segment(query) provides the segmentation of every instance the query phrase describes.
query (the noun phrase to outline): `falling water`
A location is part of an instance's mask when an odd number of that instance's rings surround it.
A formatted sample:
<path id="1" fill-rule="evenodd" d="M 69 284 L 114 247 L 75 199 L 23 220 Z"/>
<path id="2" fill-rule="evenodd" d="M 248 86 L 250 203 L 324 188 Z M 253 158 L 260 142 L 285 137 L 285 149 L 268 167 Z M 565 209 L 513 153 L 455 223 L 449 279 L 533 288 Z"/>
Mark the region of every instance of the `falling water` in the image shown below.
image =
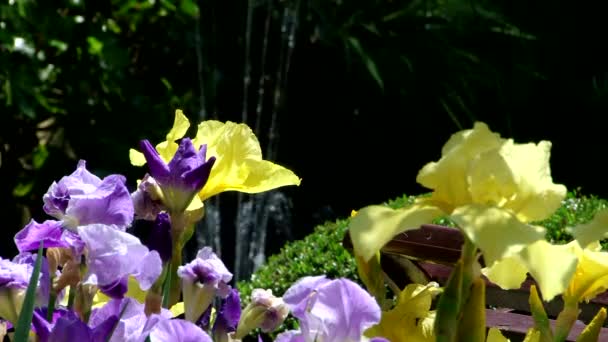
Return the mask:
<path id="1" fill-rule="evenodd" d="M 295 37 L 301 0 L 284 3 L 283 14 L 278 24 L 280 28 L 279 37 L 279 65 L 267 66 L 268 45 L 271 38 L 271 23 L 276 1 L 265 1 L 265 16 L 263 35 L 260 40 L 261 62 L 258 72 L 258 82 L 252 82 L 252 73 L 251 54 L 254 43 L 253 31 L 254 13 L 263 2 L 248 0 L 246 17 L 243 86 L 242 122 L 249 124 L 258 137 L 268 137 L 264 151 L 264 159 L 275 160 L 277 152 L 279 117 L 286 88 L 291 56 L 295 45 Z M 292 223 L 291 211 L 292 207 L 290 199 L 279 189 L 270 192 L 256 195 L 239 195 L 236 210 L 236 218 L 234 222 L 234 280 L 245 279 L 266 260 L 267 240 L 278 245 L 292 239 L 291 229 Z M 222 245 L 220 229 L 229 229 L 230 220 L 224 219 L 225 206 L 232 203 L 223 203 L 221 208 L 218 201 L 211 203 L 205 202 L 206 210 L 205 218 L 197 227 L 197 243 L 199 247 L 208 245 L 220 254 L 221 249 L 227 250 L 230 246 Z M 199 114 L 201 120 L 206 119 L 209 114 L 214 115 L 213 111 L 206 110 L 203 65 L 203 55 L 201 45 L 202 38 L 197 36 L 196 44 L 200 98 L 201 106 Z M 257 83 L 257 97 L 250 98 L 249 87 Z M 263 113 L 271 114 L 268 119 L 263 120 Z M 255 108 L 254 115 L 249 115 L 249 108 Z M 264 103 L 271 104 L 271 108 L 264 108 Z M 275 89 L 266 89 L 273 83 Z M 197 35 L 202 33 L 197 25 Z M 263 127 L 267 127 L 268 131 L 262 133 Z M 264 100 L 267 95 L 271 101 Z M 268 70 L 271 66 L 276 71 Z"/>
<path id="2" fill-rule="evenodd" d="M 221 236 L 220 232 L 221 226 L 221 216 L 220 212 L 219 201 L 210 201 L 205 202 L 205 215 L 204 219 L 198 222 L 196 227 L 197 235 L 196 233 L 197 245 L 198 247 L 209 246 L 221 257 Z"/>
<path id="3" fill-rule="evenodd" d="M 292 215 L 292 202 L 280 189 L 267 193 L 251 196 L 245 201 L 241 202 L 236 221 L 236 253 L 234 274 L 237 279 L 245 279 L 266 261 L 266 249 L 268 241 L 280 243 L 293 239 L 291 228 L 293 224 Z"/>

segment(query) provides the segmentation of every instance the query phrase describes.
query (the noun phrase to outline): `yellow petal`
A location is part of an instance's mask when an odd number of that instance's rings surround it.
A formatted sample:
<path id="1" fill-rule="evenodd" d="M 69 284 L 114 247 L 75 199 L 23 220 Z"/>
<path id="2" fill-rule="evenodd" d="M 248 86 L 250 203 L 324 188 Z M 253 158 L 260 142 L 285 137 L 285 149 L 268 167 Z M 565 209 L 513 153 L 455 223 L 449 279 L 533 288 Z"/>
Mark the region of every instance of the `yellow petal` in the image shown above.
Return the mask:
<path id="1" fill-rule="evenodd" d="M 383 337 L 392 342 L 407 342 L 412 341 L 419 342 L 426 341 L 430 342 L 435 340 L 433 333 L 433 328 L 435 316 L 435 312 L 429 311 L 433 297 L 437 295 L 440 290 L 437 283 L 432 282 L 426 285 L 410 284 L 400 293 L 397 304 L 393 309 L 383 312 L 380 323 L 366 330 L 365 335 L 369 337 Z"/>
<path id="2" fill-rule="evenodd" d="M 523 342 L 540 342 L 541 340 L 541 332 L 538 330 L 534 328 L 531 328 L 527 333 L 525 337 Z"/>
<path id="3" fill-rule="evenodd" d="M 179 146 L 178 144 L 172 141 L 164 141 L 158 144 L 157 144 L 155 148 L 165 163 L 169 163 L 175 154 Z"/>
<path id="4" fill-rule="evenodd" d="M 469 192 L 469 187 L 467 183 L 467 174 L 470 161 L 478 155 L 486 151 L 498 148 L 504 141 L 498 134 L 491 132 L 486 124 L 477 122 L 472 130 L 464 130 L 453 135 L 444 146 L 442 150 L 442 156 L 439 161 L 429 163 L 422 168 L 418 174 L 417 178 L 417 182 L 430 189 L 434 190 L 432 197 L 435 201 L 443 202 L 449 205 L 453 208 L 464 204 L 471 203 L 471 196 Z"/>
<path id="5" fill-rule="evenodd" d="M 503 289 L 518 289 L 525 280 L 527 276 L 527 268 L 522 263 L 518 257 L 514 256 L 512 257 L 506 258 L 496 262 L 492 265 L 483 269 L 482 272 L 489 280 L 498 285 Z"/>
<path id="6" fill-rule="evenodd" d="M 223 123 L 218 121 L 211 120 L 202 122 L 198 127 L 198 131 L 194 143 L 197 147 L 203 144 L 207 144 L 207 158 L 213 156 L 217 158 L 212 170 L 208 181 L 199 194 L 200 199 L 204 200 L 223 191 L 238 191 L 248 193 L 257 193 L 288 185 L 300 185 L 300 179 L 291 171 L 283 167 L 262 159 L 262 152 L 258 141 L 251 129 L 247 125 L 230 122 Z"/>
<path id="7" fill-rule="evenodd" d="M 500 330 L 494 327 L 493 327 L 489 329 L 487 337 L 486 342 L 509 342 L 510 340 L 504 337 L 500 331 Z"/>
<path id="8" fill-rule="evenodd" d="M 562 185 L 554 184 L 551 177 L 549 162 L 551 143 L 545 140 L 537 144 L 517 144 L 511 139 L 503 139 L 497 134 L 490 131 L 486 124 L 477 122 L 473 129 L 459 132 L 453 135 L 442 149 L 442 156 L 439 161 L 425 165 L 418 174 L 417 181 L 424 186 L 434 190 L 431 199 L 448 212 L 460 206 L 473 203 L 495 206 L 511 210 L 524 222 L 538 221 L 549 217 L 560 205 L 566 194 L 566 188 Z"/>
<path id="9" fill-rule="evenodd" d="M 542 295 L 544 301 L 550 301 L 556 296 L 563 293 L 566 289 L 577 267 L 578 259 L 572 248 L 572 244 L 566 245 L 553 245 L 543 239 L 528 246 L 524 249 L 520 255 L 521 260 L 537 283 Z"/>
<path id="10" fill-rule="evenodd" d="M 415 204 L 411 206 L 399 209 L 393 209 L 383 206 L 368 206 L 358 211 L 357 215 L 352 218 L 349 227 L 349 231 L 355 253 L 360 256 L 366 261 L 370 260 L 382 247 L 398 234 L 408 230 L 419 228 L 421 224 L 430 223 L 435 218 L 443 214 L 439 208 L 426 204 Z"/>
<path id="11" fill-rule="evenodd" d="M 176 317 L 184 313 L 185 312 L 184 307 L 184 303 L 182 302 L 178 302 L 170 308 L 171 313 L 172 311 L 173 317 Z"/>
<path id="12" fill-rule="evenodd" d="M 545 229 L 539 226 L 530 225 L 519 221 L 515 215 L 509 211 L 494 207 L 477 204 L 473 204 L 457 208 L 450 217 L 455 221 L 466 236 L 477 246 L 482 250 L 486 265 L 492 265 L 497 261 L 515 255 L 527 246 L 539 240 L 544 240 Z"/>
<path id="13" fill-rule="evenodd" d="M 501 260 L 486 268 L 482 272 L 494 283 L 500 286 L 504 289 L 518 289 L 526 278 L 526 273 L 530 273 L 538 285 L 544 300 L 549 301 L 566 290 L 576 268 L 578 260 L 570 245 L 553 245 L 544 240 L 540 240 L 531 244 L 522 250 L 517 254 Z M 560 265 L 556 269 L 555 265 Z"/>
<path id="14" fill-rule="evenodd" d="M 520 220 L 527 222 L 544 220 L 552 215 L 561 205 L 567 191 L 565 186 L 553 183 L 549 164 L 551 143 L 547 141 L 542 141 L 537 144 L 530 143 L 526 144 L 513 144 L 512 140 L 501 147 L 500 151 L 512 173 L 516 184 L 516 189 L 512 196 L 504 206 L 516 213 Z"/>
<path id="15" fill-rule="evenodd" d="M 146 160 L 143 154 L 139 152 L 134 149 L 130 149 L 129 152 L 129 156 L 131 164 L 135 166 L 142 166 L 146 164 Z"/>
<path id="16" fill-rule="evenodd" d="M 156 145 L 156 149 L 163 160 L 167 163 L 172 159 L 179 145 L 175 142 L 183 137 L 187 131 L 190 125 L 189 121 L 182 111 L 178 109 L 175 113 L 174 125 L 166 136 L 166 140 Z M 131 164 L 135 166 L 142 166 L 147 163 L 143 154 L 134 149 L 129 149 L 129 155 Z"/>
<path id="17" fill-rule="evenodd" d="M 567 290 L 563 296 L 565 302 L 577 302 L 588 301 L 608 289 L 608 252 L 598 251 L 593 248 L 582 249 L 575 240 L 570 245 L 578 257 L 578 264 L 575 273 L 571 280 Z"/>
<path id="18" fill-rule="evenodd" d="M 594 241 L 603 239 L 608 237 L 608 207 L 596 213 L 593 219 L 589 222 L 585 224 L 581 224 L 574 227 L 569 227 L 568 232 L 572 234 L 579 242 L 581 246 L 586 246 L 590 243 Z"/>
<path id="19" fill-rule="evenodd" d="M 129 297 L 137 300 L 139 303 L 145 303 L 146 291 L 142 291 L 137 280 L 133 276 L 129 276 L 127 285 L 128 287 L 127 294 L 126 292 L 125 297 Z M 99 290 L 94 297 L 93 302 L 93 308 L 99 308 L 104 306 L 111 298 L 105 295 Z"/>
<path id="20" fill-rule="evenodd" d="M 182 110 L 178 109 L 175 112 L 175 116 L 174 123 L 172 128 L 166 136 L 166 140 L 174 142 L 175 141 L 182 138 L 186 133 L 190 125 L 188 118 L 184 115 Z"/>

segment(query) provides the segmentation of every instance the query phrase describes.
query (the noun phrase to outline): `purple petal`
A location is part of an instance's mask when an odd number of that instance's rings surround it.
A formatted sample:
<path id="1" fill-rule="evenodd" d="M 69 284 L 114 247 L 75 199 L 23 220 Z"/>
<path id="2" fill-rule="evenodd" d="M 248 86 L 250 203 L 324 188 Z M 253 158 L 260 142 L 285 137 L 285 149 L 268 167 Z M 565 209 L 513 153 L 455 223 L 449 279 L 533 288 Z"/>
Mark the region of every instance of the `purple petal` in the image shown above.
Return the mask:
<path id="1" fill-rule="evenodd" d="M 150 340 L 157 342 L 212 342 L 211 338 L 200 328 L 194 324 L 188 321 L 179 319 L 174 319 L 172 320 L 163 320 L 155 325 L 150 334 Z"/>
<path id="2" fill-rule="evenodd" d="M 305 342 L 306 340 L 300 331 L 293 330 L 289 330 L 279 334 L 274 341 L 277 342 Z"/>
<path id="3" fill-rule="evenodd" d="M 119 321 L 115 325 L 116 327 L 113 332 L 111 337 L 111 341 L 129 341 L 134 340 L 139 341 L 144 339 L 139 339 L 145 329 L 151 329 L 156 321 L 152 318 L 156 317 L 159 319 L 168 319 L 172 317 L 172 313 L 168 310 L 163 308 L 160 315 L 153 315 L 148 318 L 144 311 L 144 305 L 132 298 L 126 297 L 122 299 L 112 299 L 101 308 L 94 309 L 89 320 L 89 324 L 96 331 L 97 327 L 113 317 L 119 317 Z"/>
<path id="4" fill-rule="evenodd" d="M 74 256 L 78 257 L 82 255 L 83 252 L 85 247 L 85 243 L 84 242 L 77 233 L 72 231 L 68 229 L 64 229 L 62 238 L 70 247 L 74 255 Z"/>
<path id="5" fill-rule="evenodd" d="M 86 163 L 83 159 L 78 162 L 77 168 L 71 175 L 63 177 L 59 182 L 53 182 L 46 194 L 43 197 L 44 204 L 43 208 L 46 213 L 59 219 L 65 214 L 71 196 L 74 195 L 89 193 L 95 190 L 102 182 L 98 177 L 86 170 Z"/>
<path id="6" fill-rule="evenodd" d="M 202 284 L 208 284 L 217 288 L 219 291 L 218 295 L 225 297 L 229 294 L 230 288 L 222 285 L 225 285 L 232 280 L 232 273 L 229 272 L 223 263 L 212 250 L 210 247 L 204 247 L 197 253 L 197 257 L 191 262 L 183 266 L 178 267 L 178 276 L 189 281 L 198 282 Z"/>
<path id="7" fill-rule="evenodd" d="M 72 312 L 67 312 L 64 316 L 60 317 L 55 324 L 49 337 L 48 342 L 80 341 L 91 341 L 93 342 L 91 329 L 84 323 Z"/>
<path id="8" fill-rule="evenodd" d="M 154 250 L 158 252 L 163 262 L 167 262 L 171 259 L 172 253 L 172 248 L 171 225 L 168 213 L 159 213 L 157 216 L 147 241 L 146 245 L 150 250 Z"/>
<path id="9" fill-rule="evenodd" d="M 128 277 L 124 277 L 119 279 L 113 283 L 108 285 L 102 286 L 99 288 L 102 293 L 112 298 L 119 299 L 123 298 L 128 289 Z"/>
<path id="10" fill-rule="evenodd" d="M 24 252 L 36 250 L 40 247 L 40 241 L 43 241 L 43 248 L 60 247 L 69 247 L 69 244 L 62 239 L 62 235 L 63 231 L 61 222 L 59 221 L 48 220 L 43 223 L 38 223 L 32 219 L 24 228 L 15 235 L 14 240 L 17 247 L 20 252 Z"/>
<path id="11" fill-rule="evenodd" d="M 207 331 L 209 328 L 211 313 L 213 308 L 212 304 L 211 306 L 210 304 L 197 321 L 196 324 L 204 330 Z"/>
<path id="12" fill-rule="evenodd" d="M 119 322 L 118 316 L 111 316 L 102 323 L 96 326 L 92 330 L 92 341 L 107 341 L 108 337 L 113 333 L 113 329 L 116 327 Z"/>
<path id="13" fill-rule="evenodd" d="M 87 259 L 88 271 L 86 282 L 102 286 L 111 284 L 120 279 L 132 274 L 138 281 L 143 290 L 148 290 L 162 272 L 162 261 L 156 251 L 150 252 L 146 246 L 142 245 L 138 238 L 128 233 L 119 230 L 115 227 L 98 224 L 78 227 L 78 231 L 88 250 L 88 255 Z"/>
<path id="14" fill-rule="evenodd" d="M 140 142 L 140 147 L 148 165 L 150 171 L 150 175 L 158 181 L 164 180 L 168 179 L 170 174 L 169 167 L 162 159 L 156 150 L 147 139 Z"/>
<path id="15" fill-rule="evenodd" d="M 0 258 L 0 289 L 5 288 L 23 289 L 27 288 L 34 266 L 37 256 L 30 253 L 22 253 L 14 257 L 12 261 Z M 47 304 L 50 292 L 50 277 L 48 264 L 43 256 L 36 295 L 36 301 L 37 305 Z"/>
<path id="16" fill-rule="evenodd" d="M 222 334 L 231 332 L 235 331 L 240 319 L 241 313 L 239 292 L 235 289 L 232 289 L 227 297 L 223 299 L 218 313 L 216 319 L 213 329 L 214 333 Z"/>
<path id="17" fill-rule="evenodd" d="M 308 318 L 300 319 L 302 331 L 306 334 L 306 330 L 321 332 L 325 332 L 324 341 L 359 340 L 366 329 L 380 322 L 381 310 L 374 298 L 357 284 L 347 279 L 343 278 L 334 280 L 319 287 L 316 293 L 314 303 L 308 308 Z"/>
<path id="18" fill-rule="evenodd" d="M 73 218 L 77 221 L 78 225 L 98 224 L 115 225 L 124 230 L 132 222 L 134 215 L 133 203 L 129 192 L 125 185 L 126 179 L 120 175 L 110 175 L 103 180 L 99 187 L 95 190 L 86 194 L 72 195 L 68 207 L 66 211 L 66 215 Z"/>
<path id="19" fill-rule="evenodd" d="M 9 260 L 0 258 L 0 288 L 26 288 L 28 284 L 33 268 L 31 265 L 16 263 Z"/>
<path id="20" fill-rule="evenodd" d="M 290 310 L 294 316 L 300 319 L 304 319 L 306 316 L 305 314 L 310 296 L 311 293 L 323 285 L 328 283 L 332 280 L 327 279 L 324 275 L 319 276 L 309 276 L 301 278 L 288 289 L 283 296 L 285 303 L 289 306 Z"/>
<path id="21" fill-rule="evenodd" d="M 150 221 L 154 221 L 163 208 L 162 202 L 159 195 L 162 191 L 155 179 L 148 174 L 146 174 L 138 186 L 137 190 L 131 194 L 135 212 L 135 216 L 139 219 L 142 219 Z"/>

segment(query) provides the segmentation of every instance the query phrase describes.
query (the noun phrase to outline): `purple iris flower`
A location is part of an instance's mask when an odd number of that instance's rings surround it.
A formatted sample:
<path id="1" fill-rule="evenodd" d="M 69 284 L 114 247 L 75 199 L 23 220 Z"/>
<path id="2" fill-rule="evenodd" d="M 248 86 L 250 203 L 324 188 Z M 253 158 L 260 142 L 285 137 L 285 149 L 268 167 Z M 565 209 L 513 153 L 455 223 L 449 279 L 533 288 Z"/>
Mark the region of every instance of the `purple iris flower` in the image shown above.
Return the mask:
<path id="1" fill-rule="evenodd" d="M 381 311 L 374 298 L 357 284 L 345 278 L 330 280 L 322 276 L 303 277 L 284 293 L 283 299 L 289 306 L 293 315 L 300 320 L 300 331 L 292 331 L 281 334 L 277 337 L 276 342 L 313 341 L 336 342 L 365 340 L 363 332 L 380 321 Z M 383 339 L 375 339 L 380 342 Z"/>
<path id="2" fill-rule="evenodd" d="M 123 230 L 131 224 L 134 216 L 133 203 L 129 192 L 125 184 L 126 180 L 124 176 L 118 175 L 109 175 L 102 180 L 86 170 L 86 164 L 85 160 L 80 160 L 75 172 L 68 176 L 63 177 L 59 182 L 53 182 L 43 197 L 44 205 L 43 207 L 46 213 L 62 221 L 65 227 L 74 229 L 78 226 L 96 223 L 115 225 Z"/>
<path id="3" fill-rule="evenodd" d="M 203 187 L 207 181 L 213 165 L 215 162 L 215 157 L 211 157 L 207 161 L 206 156 L 207 145 L 202 145 L 198 153 L 189 138 L 183 138 L 180 143 L 176 153 L 167 165 L 156 150 L 148 140 L 142 140 L 140 146 L 143 153 L 149 166 L 150 175 L 153 177 L 161 188 L 164 196 L 163 202 L 171 211 L 178 212 L 184 211 L 190 203 L 192 199 Z"/>
<path id="4" fill-rule="evenodd" d="M 32 318 L 32 323 L 34 330 L 38 336 L 40 342 L 86 341 L 97 342 L 106 341 L 112 332 L 118 321 L 118 317 L 114 315 L 108 318 L 104 321 L 92 327 L 82 322 L 78 316 L 73 312 L 69 310 L 59 308 L 54 311 L 53 318 L 51 322 L 46 321 L 46 310 L 36 309 Z"/>
<path id="5" fill-rule="evenodd" d="M 139 184 L 137 190 L 131 194 L 135 212 L 135 218 L 151 221 L 155 220 L 158 214 L 162 211 L 163 207 L 161 199 L 162 197 L 162 191 L 155 179 L 148 174 L 146 174 Z"/>
<path id="6" fill-rule="evenodd" d="M 177 274 L 182 280 L 182 290 L 185 308 L 185 319 L 195 323 L 212 302 L 216 295 L 224 298 L 228 296 L 231 288 L 228 284 L 231 280 L 233 275 L 227 269 L 223 263 L 212 250 L 210 247 L 204 247 L 197 253 L 197 257 L 189 263 L 183 266 L 178 267 Z"/>
<path id="7" fill-rule="evenodd" d="M 149 336 L 151 342 L 212 342 L 212 340 L 207 333 L 206 333 L 199 327 L 193 323 L 182 319 L 160 319 L 150 330 Z"/>
<path id="8" fill-rule="evenodd" d="M 37 256 L 30 253 L 23 253 L 16 256 L 12 261 L 0 258 L 0 316 L 14 323 L 15 323 L 18 317 L 25 294 L 28 285 L 32 274 Z M 48 265 L 43 256 L 36 294 L 36 306 L 47 305 L 50 292 L 50 275 Z"/>
<path id="9" fill-rule="evenodd" d="M 172 317 L 172 313 L 166 309 L 161 309 L 160 315 L 152 315 L 148 318 L 144 311 L 144 304 L 139 303 L 137 300 L 126 297 L 122 299 L 113 299 L 108 302 L 102 307 L 92 311 L 89 321 L 89 326 L 98 326 L 113 316 L 119 318 L 111 338 L 110 342 L 129 341 L 134 341 L 143 342 L 148 334 L 150 329 L 160 320 L 169 319 Z"/>
<path id="10" fill-rule="evenodd" d="M 227 297 L 223 299 L 218 312 L 216 318 L 213 328 L 213 335 L 215 340 L 228 341 L 227 335 L 232 332 L 235 332 L 241 316 L 240 299 L 238 290 L 232 289 Z M 223 339 L 222 337 L 227 337 Z"/>
<path id="11" fill-rule="evenodd" d="M 163 262 L 168 262 L 172 256 L 172 247 L 171 224 L 169 215 L 163 212 L 157 215 L 149 235 L 145 243 L 150 250 L 154 250 L 158 252 Z"/>
<path id="12" fill-rule="evenodd" d="M 14 240 L 17 247 L 20 252 L 28 252 L 37 250 L 41 241 L 43 244 L 43 248 L 50 248 L 54 247 L 67 248 L 71 248 L 75 256 L 81 255 L 84 248 L 84 243 L 80 238 L 77 233 L 71 230 L 63 228 L 64 224 L 62 221 L 49 220 L 39 223 L 32 219 L 24 228 L 15 235 Z"/>
<path id="13" fill-rule="evenodd" d="M 149 251 L 147 247 L 142 244 L 138 238 L 113 226 L 108 226 L 101 223 L 78 227 L 78 233 L 86 245 L 88 273 L 85 277 L 84 282 L 102 287 L 111 285 L 129 275 L 133 275 L 138 281 L 143 291 L 149 289 L 161 273 L 162 269 L 162 262 L 157 251 Z"/>

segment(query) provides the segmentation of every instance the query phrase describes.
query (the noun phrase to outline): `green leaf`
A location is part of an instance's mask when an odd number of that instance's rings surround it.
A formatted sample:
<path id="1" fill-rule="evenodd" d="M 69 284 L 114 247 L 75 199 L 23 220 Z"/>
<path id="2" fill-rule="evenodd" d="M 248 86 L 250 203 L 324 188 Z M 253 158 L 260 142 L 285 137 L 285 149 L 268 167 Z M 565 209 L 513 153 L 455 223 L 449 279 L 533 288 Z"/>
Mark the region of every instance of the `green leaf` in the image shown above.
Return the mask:
<path id="1" fill-rule="evenodd" d="M 370 74 L 378 84 L 378 85 L 383 91 L 384 85 L 375 62 L 368 56 L 362 48 L 360 43 L 358 39 L 354 37 L 348 37 L 348 41 L 354 50 L 358 53 L 368 70 Z"/>
<path id="2" fill-rule="evenodd" d="M 486 326 L 485 303 L 485 281 L 481 278 L 476 278 L 473 284 L 468 301 L 464 305 L 462 310 L 463 312 L 458 328 L 458 341 L 484 342 L 486 338 Z"/>
<path id="3" fill-rule="evenodd" d="M 180 10 L 187 15 L 193 17 L 198 17 L 199 15 L 199 8 L 195 1 L 189 0 L 182 0 L 180 6 Z"/>
<path id="4" fill-rule="evenodd" d="M 530 290 L 529 303 L 531 312 L 535 322 L 535 329 L 540 332 L 540 341 L 553 341 L 553 335 L 549 324 L 549 320 L 543 306 L 542 301 L 539 296 L 535 285 L 531 285 Z"/>
<path id="5" fill-rule="evenodd" d="M 29 194 L 33 188 L 34 184 L 33 180 L 26 182 L 17 184 L 13 189 L 13 196 L 18 197 L 23 197 Z"/>
<path id="6" fill-rule="evenodd" d="M 39 146 L 35 148 L 33 153 L 32 160 L 33 167 L 37 170 L 41 168 L 44 164 L 48 158 L 49 154 L 48 150 L 45 145 L 39 145 Z"/>
<path id="7" fill-rule="evenodd" d="M 101 54 L 103 47 L 103 42 L 92 36 L 87 37 L 87 39 L 89 45 L 89 49 L 88 50 L 91 55 L 101 55 Z"/>
<path id="8" fill-rule="evenodd" d="M 593 319 L 585 328 L 581 333 L 575 342 L 588 342 L 599 341 L 599 334 L 607 315 L 606 308 L 601 308 Z"/>
<path id="9" fill-rule="evenodd" d="M 42 256 L 43 252 L 43 243 L 41 240 L 39 247 L 34 268 L 28 285 L 22 308 L 20 313 L 13 340 L 15 342 L 27 342 L 31 328 L 32 317 L 34 309 L 36 292 L 43 258 Z"/>

